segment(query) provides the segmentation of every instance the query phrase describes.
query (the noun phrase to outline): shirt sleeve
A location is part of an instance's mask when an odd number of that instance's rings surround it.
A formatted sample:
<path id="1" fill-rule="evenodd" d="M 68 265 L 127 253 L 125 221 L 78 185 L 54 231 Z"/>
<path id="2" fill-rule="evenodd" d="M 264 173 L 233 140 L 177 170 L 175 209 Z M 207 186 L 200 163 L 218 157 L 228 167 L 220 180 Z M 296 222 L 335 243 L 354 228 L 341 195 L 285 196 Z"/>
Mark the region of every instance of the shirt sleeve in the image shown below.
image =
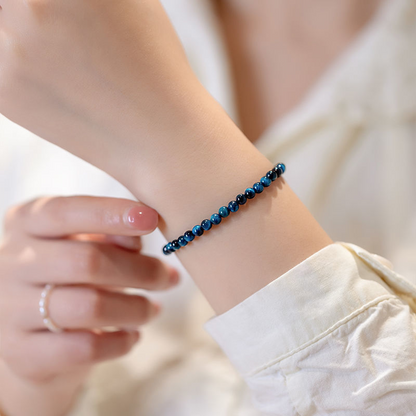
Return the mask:
<path id="1" fill-rule="evenodd" d="M 326 415 L 363 415 L 408 416 L 416 414 L 416 287 L 394 271 L 387 260 L 352 244 L 337 242 L 322 249 L 225 313 L 211 318 L 204 327 L 223 350 L 250 388 L 255 406 L 265 415 L 303 416 Z"/>

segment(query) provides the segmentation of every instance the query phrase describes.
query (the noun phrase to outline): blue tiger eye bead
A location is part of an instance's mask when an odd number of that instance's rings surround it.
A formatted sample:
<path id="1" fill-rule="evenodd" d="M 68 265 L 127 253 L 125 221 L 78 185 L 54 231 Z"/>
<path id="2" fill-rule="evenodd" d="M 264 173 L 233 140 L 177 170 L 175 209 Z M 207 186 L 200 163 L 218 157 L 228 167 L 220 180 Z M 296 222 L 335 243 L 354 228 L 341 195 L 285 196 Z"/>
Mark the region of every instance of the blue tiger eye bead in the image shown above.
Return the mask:
<path id="1" fill-rule="evenodd" d="M 266 174 L 266 177 L 270 179 L 271 181 L 275 181 L 277 179 L 277 175 L 275 171 L 271 170 Z"/>
<path id="2" fill-rule="evenodd" d="M 283 173 L 284 173 L 286 168 L 285 164 L 281 163 L 280 162 L 277 166 L 279 167 L 282 172 Z"/>
<path id="3" fill-rule="evenodd" d="M 260 193 L 263 192 L 264 188 L 262 184 L 259 182 L 258 182 L 253 185 L 253 188 L 256 193 Z"/>
<path id="4" fill-rule="evenodd" d="M 202 236 L 204 232 L 203 228 L 199 225 L 197 225 L 193 227 L 192 231 L 194 235 L 200 237 L 198 236 Z"/>
<path id="5" fill-rule="evenodd" d="M 180 245 L 178 241 L 179 240 L 172 240 L 171 244 L 173 249 L 175 250 L 175 251 L 180 249 Z"/>
<path id="6" fill-rule="evenodd" d="M 224 206 L 219 209 L 219 215 L 224 218 L 229 216 L 229 212 L 230 213 L 227 207 Z"/>
<path id="7" fill-rule="evenodd" d="M 220 215 L 216 213 L 212 215 L 210 219 L 211 222 L 216 225 L 220 224 L 222 219 Z"/>
<path id="8" fill-rule="evenodd" d="M 195 236 L 192 231 L 189 230 L 184 233 L 184 237 L 187 242 L 190 242 L 194 240 L 195 238 Z"/>
<path id="9" fill-rule="evenodd" d="M 239 207 L 239 204 L 235 201 L 231 201 L 228 205 L 228 209 L 232 212 L 234 212 L 238 211 Z"/>
<path id="10" fill-rule="evenodd" d="M 273 169 L 273 170 L 277 175 L 277 177 L 280 177 L 283 172 L 282 171 L 279 165 L 276 165 Z"/>
<path id="11" fill-rule="evenodd" d="M 253 199 L 255 196 L 255 190 L 252 188 L 247 188 L 245 191 L 245 195 L 247 198 L 248 199 Z"/>
<path id="12" fill-rule="evenodd" d="M 265 187 L 269 187 L 271 183 L 271 179 L 270 179 L 266 177 L 262 177 L 260 181 L 261 184 Z"/>
<path id="13" fill-rule="evenodd" d="M 182 247 L 186 246 L 188 243 L 188 242 L 185 238 L 184 236 L 180 236 L 178 239 L 179 245 Z"/>
<path id="14" fill-rule="evenodd" d="M 166 244 L 163 248 L 163 253 L 166 255 L 170 255 L 172 253 L 168 248 Z"/>
<path id="15" fill-rule="evenodd" d="M 173 247 L 171 242 L 170 241 L 167 245 L 166 243 L 167 251 L 168 249 L 171 253 L 175 251 L 175 249 Z"/>
<path id="16" fill-rule="evenodd" d="M 211 221 L 207 219 L 206 219 L 202 221 L 201 226 L 205 231 L 207 231 L 211 229 L 212 225 Z"/>
<path id="17" fill-rule="evenodd" d="M 244 205 L 247 201 L 247 197 L 243 194 L 238 194 L 236 197 L 236 202 L 240 205 Z"/>

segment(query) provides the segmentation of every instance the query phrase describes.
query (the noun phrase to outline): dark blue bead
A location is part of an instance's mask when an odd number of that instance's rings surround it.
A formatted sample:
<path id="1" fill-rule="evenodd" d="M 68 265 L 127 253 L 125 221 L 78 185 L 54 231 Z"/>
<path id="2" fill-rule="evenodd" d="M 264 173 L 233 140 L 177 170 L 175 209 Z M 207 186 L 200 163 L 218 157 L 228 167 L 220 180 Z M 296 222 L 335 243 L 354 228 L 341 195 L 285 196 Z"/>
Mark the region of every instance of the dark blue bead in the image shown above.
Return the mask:
<path id="1" fill-rule="evenodd" d="M 220 215 L 216 213 L 212 215 L 210 219 L 211 222 L 216 225 L 220 224 L 222 219 Z"/>
<path id="2" fill-rule="evenodd" d="M 180 236 L 178 239 L 179 245 L 182 247 L 186 246 L 188 243 L 188 242 L 185 238 L 184 236 Z"/>
<path id="3" fill-rule="evenodd" d="M 270 179 L 271 181 L 275 181 L 277 179 L 277 175 L 275 171 L 271 170 L 266 174 L 266 177 Z"/>
<path id="4" fill-rule="evenodd" d="M 180 249 L 181 246 L 180 245 L 178 241 L 179 240 L 172 240 L 171 244 L 173 249 L 175 250 L 175 251 Z"/>
<path id="5" fill-rule="evenodd" d="M 207 219 L 206 219 L 202 221 L 201 226 L 203 229 L 203 230 L 207 231 L 211 229 L 212 225 L 211 221 Z"/>
<path id="6" fill-rule="evenodd" d="M 264 188 L 262 184 L 259 182 L 258 182 L 253 185 L 253 188 L 256 193 L 260 193 L 263 192 Z"/>
<path id="7" fill-rule="evenodd" d="M 173 247 L 171 242 L 169 242 L 166 246 L 167 248 L 171 253 L 175 251 L 175 249 Z"/>
<path id="8" fill-rule="evenodd" d="M 280 163 L 276 166 L 280 166 L 279 167 L 282 172 L 283 173 L 284 173 L 286 168 L 285 164 L 281 163 Z"/>
<path id="9" fill-rule="evenodd" d="M 171 252 L 167 246 L 166 244 L 163 248 L 163 252 L 166 256 L 167 255 L 171 254 Z"/>
<path id="10" fill-rule="evenodd" d="M 244 205 L 247 201 L 247 199 L 245 195 L 243 194 L 238 194 L 236 197 L 236 202 L 240 205 Z"/>
<path id="11" fill-rule="evenodd" d="M 192 231 L 195 236 L 202 236 L 202 235 L 204 232 L 203 228 L 199 225 L 197 225 L 193 227 Z"/>
<path id="12" fill-rule="evenodd" d="M 195 236 L 192 231 L 189 230 L 185 232 L 184 235 L 185 240 L 189 242 L 193 241 L 195 238 Z"/>
<path id="13" fill-rule="evenodd" d="M 234 212 L 238 211 L 239 207 L 238 203 L 235 201 L 231 201 L 228 205 L 228 209 L 232 212 Z"/>
<path id="14" fill-rule="evenodd" d="M 247 188 L 245 191 L 245 196 L 249 199 L 253 199 L 255 196 L 255 190 L 252 188 Z"/>
<path id="15" fill-rule="evenodd" d="M 266 177 L 262 177 L 260 181 L 263 186 L 265 187 L 269 187 L 271 183 L 271 179 L 270 179 Z"/>
<path id="16" fill-rule="evenodd" d="M 273 170 L 277 175 L 277 177 L 280 177 L 283 172 L 282 171 L 279 165 L 276 165 L 273 169 Z"/>
<path id="17" fill-rule="evenodd" d="M 227 207 L 224 206 L 219 209 L 219 215 L 224 218 L 229 216 L 229 212 L 230 213 Z"/>

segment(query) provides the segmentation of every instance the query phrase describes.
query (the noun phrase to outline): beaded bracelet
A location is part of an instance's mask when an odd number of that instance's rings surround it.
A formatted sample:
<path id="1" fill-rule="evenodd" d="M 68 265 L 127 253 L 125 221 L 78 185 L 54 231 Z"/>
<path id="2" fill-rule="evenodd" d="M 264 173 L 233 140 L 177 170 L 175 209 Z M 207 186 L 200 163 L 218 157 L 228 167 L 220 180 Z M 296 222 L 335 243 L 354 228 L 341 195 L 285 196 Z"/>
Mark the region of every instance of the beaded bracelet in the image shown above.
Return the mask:
<path id="1" fill-rule="evenodd" d="M 285 172 L 286 168 L 283 163 L 279 163 L 270 170 L 270 171 L 251 187 L 246 189 L 245 192 L 237 195 L 235 200 L 231 201 L 227 206 L 223 206 L 219 208 L 218 213 L 214 213 L 209 219 L 204 219 L 200 225 L 195 225 L 192 229 L 187 231 L 182 235 L 176 239 L 169 242 L 163 247 L 163 254 L 168 255 L 178 250 L 194 240 L 196 237 L 200 237 L 207 231 L 211 229 L 213 225 L 217 225 L 221 223 L 223 218 L 229 217 L 230 213 L 234 213 L 238 211 L 240 205 L 244 205 L 249 200 L 254 198 L 256 194 L 262 193 L 265 187 L 269 187 L 271 183 L 281 176 Z"/>

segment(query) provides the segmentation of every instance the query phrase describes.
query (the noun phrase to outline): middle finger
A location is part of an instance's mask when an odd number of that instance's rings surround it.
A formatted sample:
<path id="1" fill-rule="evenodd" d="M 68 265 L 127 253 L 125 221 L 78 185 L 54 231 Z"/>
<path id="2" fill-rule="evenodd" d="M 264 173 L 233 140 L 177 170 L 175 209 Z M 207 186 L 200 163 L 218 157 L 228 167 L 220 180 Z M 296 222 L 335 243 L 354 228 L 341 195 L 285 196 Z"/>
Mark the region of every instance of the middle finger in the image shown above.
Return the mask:
<path id="1" fill-rule="evenodd" d="M 166 289 L 176 284 L 179 278 L 177 270 L 173 268 L 156 258 L 143 255 L 138 252 L 127 251 L 113 245 L 69 240 L 41 240 L 29 239 L 22 250 L 17 254 L 19 267 L 18 274 L 21 280 L 25 282 L 44 285 L 48 283 L 61 285 L 70 284 L 87 284 L 139 288 L 149 290 L 161 290 Z"/>

